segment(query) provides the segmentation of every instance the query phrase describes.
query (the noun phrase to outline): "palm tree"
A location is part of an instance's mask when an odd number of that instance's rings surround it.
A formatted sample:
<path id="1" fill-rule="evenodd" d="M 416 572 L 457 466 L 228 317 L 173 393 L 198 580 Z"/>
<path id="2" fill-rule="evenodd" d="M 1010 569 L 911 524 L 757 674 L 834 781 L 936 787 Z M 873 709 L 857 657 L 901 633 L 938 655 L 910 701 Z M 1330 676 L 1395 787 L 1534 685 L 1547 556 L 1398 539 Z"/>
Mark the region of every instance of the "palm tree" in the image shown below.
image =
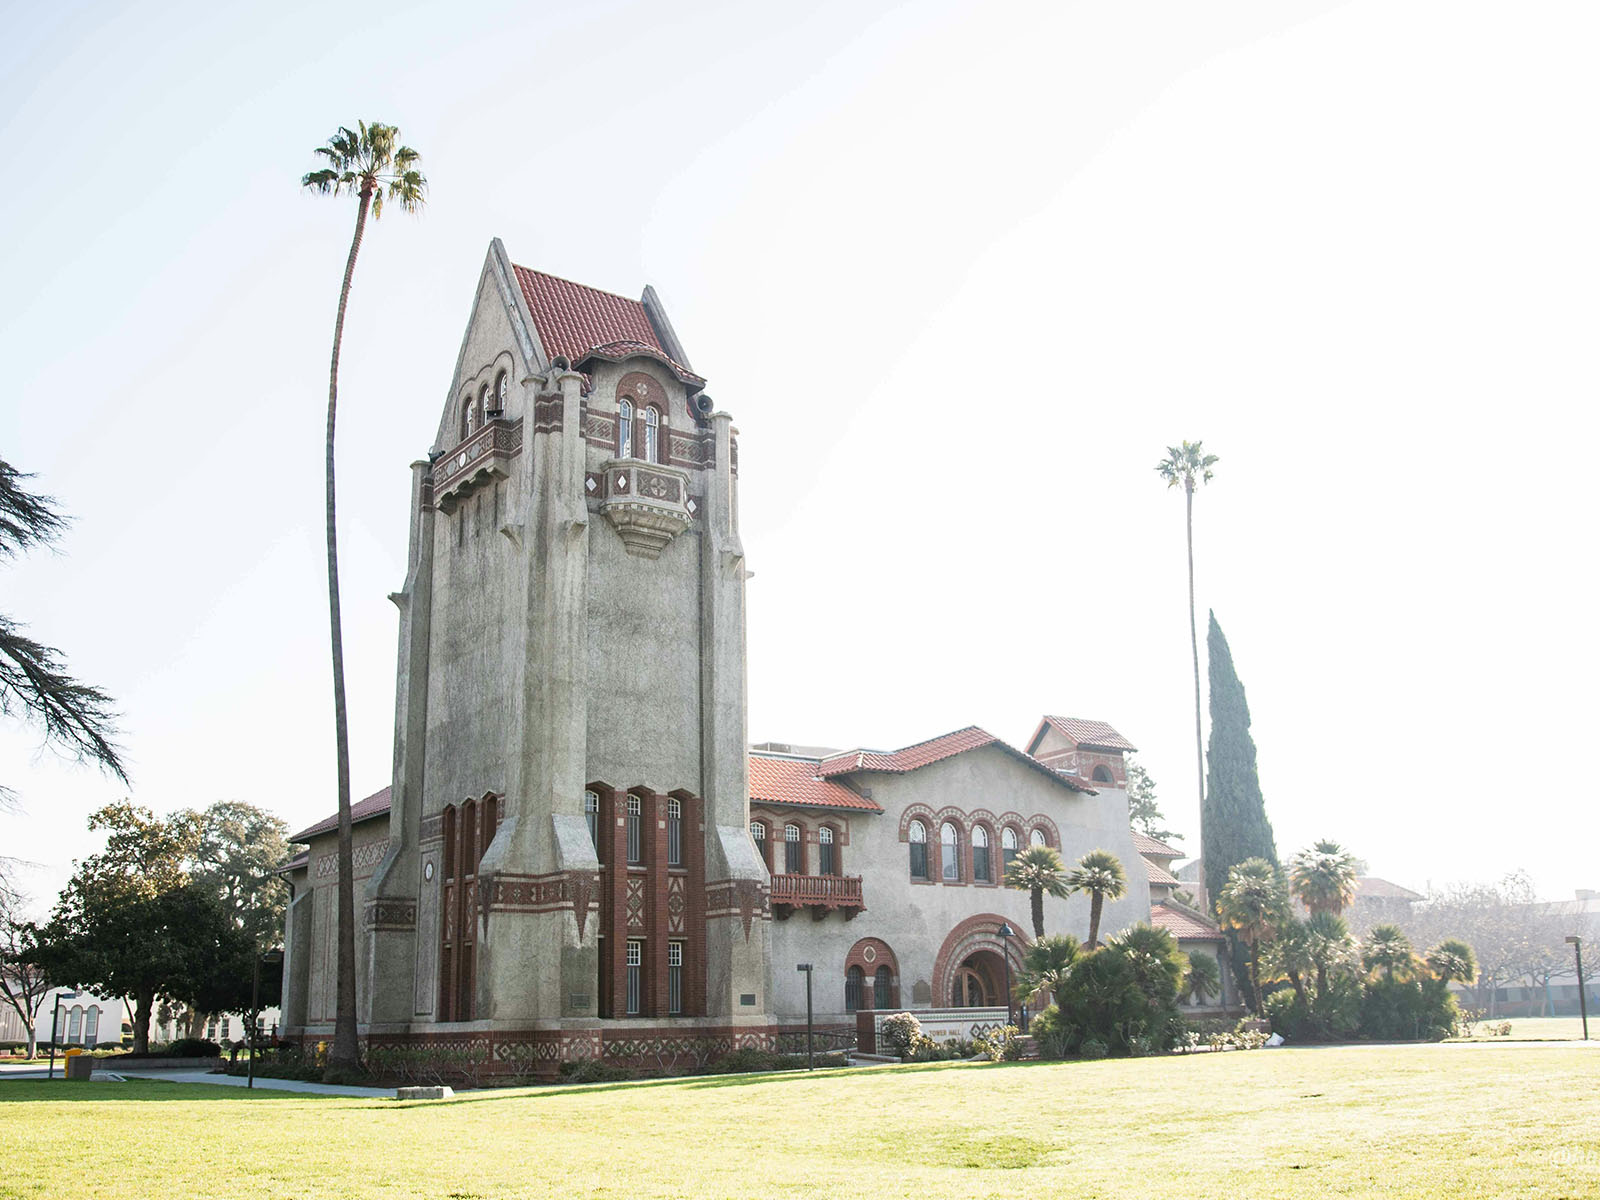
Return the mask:
<path id="1" fill-rule="evenodd" d="M 1458 939 L 1447 939 L 1429 950 L 1425 957 L 1425 962 L 1434 977 L 1446 983 L 1454 981 L 1469 987 L 1476 981 L 1477 967 L 1474 951 L 1470 945 Z"/>
<path id="2" fill-rule="evenodd" d="M 1311 848 L 1302 850 L 1290 862 L 1290 884 L 1294 893 L 1305 905 L 1311 914 L 1326 913 L 1337 915 L 1353 903 L 1357 890 L 1359 863 L 1355 856 L 1334 840 L 1318 840 Z"/>
<path id="3" fill-rule="evenodd" d="M 1316 995 L 1319 1000 L 1327 994 L 1329 973 L 1336 967 L 1350 960 L 1355 945 L 1347 924 L 1342 917 L 1330 912 L 1320 912 L 1312 915 L 1305 923 L 1307 949 L 1316 973 Z"/>
<path id="4" fill-rule="evenodd" d="M 1043 898 L 1046 894 L 1058 898 L 1066 898 L 1071 890 L 1066 882 L 1064 865 L 1057 851 L 1047 846 L 1031 846 L 1016 855 L 1002 880 L 1007 887 L 1030 892 L 1032 924 L 1036 941 L 1044 937 L 1044 913 Z"/>
<path id="5" fill-rule="evenodd" d="M 1194 680 L 1198 792 L 1203 812 L 1205 777 L 1202 731 L 1200 675 L 1195 617 L 1194 560 L 1193 551 L 1193 498 L 1197 483 L 1203 485 L 1213 478 L 1212 466 L 1218 461 L 1218 456 L 1204 454 L 1201 442 L 1183 441 L 1179 447 L 1168 447 L 1168 455 L 1155 468 L 1170 487 L 1182 486 L 1185 492 L 1188 563 L 1189 606 Z"/>
<path id="6" fill-rule="evenodd" d="M 1158 1005 L 1170 1004 L 1177 993 L 1187 965 L 1175 939 L 1169 931 L 1141 923 L 1126 929 L 1108 940 L 1108 950 L 1121 955 L 1132 969 L 1134 978 L 1141 990 L 1152 1003 Z"/>
<path id="7" fill-rule="evenodd" d="M 420 159 L 418 152 L 399 143 L 399 129 L 379 123 L 358 122 L 357 131 L 341 126 L 325 145 L 315 149 L 326 165 L 303 176 L 302 186 L 320 194 L 358 197 L 356 221 L 339 296 L 331 358 L 325 443 L 326 536 L 336 745 L 338 805 L 337 910 L 338 923 L 336 1020 L 334 1037 L 326 1063 L 331 1076 L 360 1068 L 356 1029 L 353 860 L 348 737 L 337 558 L 335 485 L 335 433 L 338 373 L 344 323 L 355 265 L 369 212 L 374 220 L 380 219 L 386 197 L 407 212 L 417 212 L 423 206 L 427 182 L 416 166 Z"/>
<path id="8" fill-rule="evenodd" d="M 1070 890 L 1090 892 L 1091 904 L 1088 946 L 1092 948 L 1098 947 L 1098 936 L 1104 900 L 1108 898 L 1115 900 L 1126 894 L 1127 880 L 1121 861 L 1112 853 L 1103 849 L 1097 849 L 1085 854 L 1067 877 L 1066 882 Z"/>
<path id="9" fill-rule="evenodd" d="M 1274 972 L 1289 980 L 1297 998 L 1303 1007 L 1309 1008 L 1310 1001 L 1304 978 L 1314 970 L 1315 965 L 1310 953 L 1308 928 L 1290 912 L 1285 917 L 1264 953 L 1269 974 Z"/>
<path id="10" fill-rule="evenodd" d="M 1024 953 L 1016 990 L 1018 999 L 1026 1002 L 1043 992 L 1050 993 L 1052 1003 L 1060 1004 L 1060 993 L 1081 956 L 1079 944 L 1074 938 L 1058 935 L 1038 938 L 1032 942 Z"/>
<path id="11" fill-rule="evenodd" d="M 1221 977 L 1219 962 L 1213 954 L 1204 950 L 1191 950 L 1187 956 L 1187 962 L 1181 986 L 1181 994 L 1196 1004 L 1204 1004 L 1209 995 L 1220 995 Z"/>
<path id="12" fill-rule="evenodd" d="M 1367 970 L 1373 972 L 1381 969 L 1388 981 L 1394 982 L 1397 972 L 1403 977 L 1415 972 L 1416 958 L 1409 940 L 1400 928 L 1392 924 L 1383 924 L 1374 927 L 1369 933 L 1362 960 Z"/>
<path id="13" fill-rule="evenodd" d="M 1264 858 L 1248 859 L 1232 868 L 1217 903 L 1219 915 L 1225 927 L 1236 931 L 1251 951 L 1250 972 L 1253 1006 L 1258 1016 L 1262 1009 L 1260 986 L 1260 945 L 1269 940 L 1290 915 L 1287 891 L 1277 868 Z"/>

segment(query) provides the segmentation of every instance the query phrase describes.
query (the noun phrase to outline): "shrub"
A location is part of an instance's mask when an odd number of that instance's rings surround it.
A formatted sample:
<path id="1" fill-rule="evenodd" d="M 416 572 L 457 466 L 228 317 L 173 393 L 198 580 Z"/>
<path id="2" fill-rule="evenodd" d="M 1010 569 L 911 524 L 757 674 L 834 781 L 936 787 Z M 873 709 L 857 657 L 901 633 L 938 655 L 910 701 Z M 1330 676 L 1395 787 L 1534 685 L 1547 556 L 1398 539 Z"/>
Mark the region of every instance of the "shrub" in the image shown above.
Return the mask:
<path id="1" fill-rule="evenodd" d="M 1450 1035 L 1460 1020 L 1459 1009 L 1445 982 L 1437 979 L 1396 979 L 1378 978 L 1367 985 L 1360 1007 L 1360 1032 L 1365 1036 L 1379 1040 L 1439 1040 Z"/>
<path id="2" fill-rule="evenodd" d="M 1137 953 L 1137 946 L 1114 944 L 1081 957 L 1058 993 L 1063 1028 L 1071 1028 L 1066 1040 L 1068 1052 L 1081 1051 L 1082 1044 L 1090 1039 L 1100 1042 L 1111 1053 L 1129 1053 L 1137 1046 L 1143 1053 L 1164 1050 L 1174 1045 L 1183 1028 L 1176 1004 L 1176 983 L 1165 959 Z"/>
<path id="3" fill-rule="evenodd" d="M 1108 1047 L 1106 1043 L 1096 1038 L 1090 1038 L 1082 1042 L 1078 1049 L 1080 1056 L 1086 1059 L 1102 1059 L 1108 1056 Z"/>
<path id="4" fill-rule="evenodd" d="M 1074 1044 L 1074 1031 L 1063 1019 L 1057 1006 L 1052 1003 L 1033 1016 L 1029 1025 L 1030 1035 L 1034 1037 L 1042 1057 L 1049 1059 L 1061 1059 L 1069 1054 Z"/>
<path id="5" fill-rule="evenodd" d="M 557 1071 L 562 1082 L 574 1084 L 583 1084 L 613 1082 L 629 1079 L 631 1074 L 625 1069 L 610 1065 L 598 1060 L 587 1059 L 563 1062 Z"/>
<path id="6" fill-rule="evenodd" d="M 805 1058 L 798 1059 L 772 1051 L 746 1047 L 722 1056 L 711 1063 L 706 1069 L 710 1074 L 724 1074 L 792 1070 L 805 1065 Z"/>
<path id="7" fill-rule="evenodd" d="M 974 1042 L 977 1053 L 986 1056 L 993 1062 L 1018 1060 L 1022 1057 L 1023 1045 L 1020 1032 L 1015 1025 L 1006 1025 L 987 1034 L 981 1035 Z"/>
<path id="8" fill-rule="evenodd" d="M 203 1038 L 181 1038 L 171 1043 L 166 1049 L 167 1056 L 179 1058 L 202 1057 L 219 1057 L 222 1051 L 217 1043 Z"/>
<path id="9" fill-rule="evenodd" d="M 917 1039 L 923 1036 L 920 1021 L 907 1011 L 886 1018 L 880 1028 L 881 1035 L 886 1045 L 902 1056 L 910 1054 Z"/>

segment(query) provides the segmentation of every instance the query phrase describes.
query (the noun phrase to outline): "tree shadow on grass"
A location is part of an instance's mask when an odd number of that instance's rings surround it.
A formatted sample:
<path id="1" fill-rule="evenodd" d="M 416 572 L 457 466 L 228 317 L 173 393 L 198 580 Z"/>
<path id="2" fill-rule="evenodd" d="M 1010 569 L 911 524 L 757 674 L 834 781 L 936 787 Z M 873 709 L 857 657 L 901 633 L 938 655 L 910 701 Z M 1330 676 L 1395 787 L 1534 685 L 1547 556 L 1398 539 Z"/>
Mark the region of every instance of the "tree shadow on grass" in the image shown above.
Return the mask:
<path id="1" fill-rule="evenodd" d="M 144 1102 L 149 1101 L 165 1102 L 182 1101 L 317 1099 L 334 1098 L 312 1093 L 239 1088 L 211 1084 L 155 1080 L 128 1080 L 124 1082 L 67 1080 L 0 1080 L 0 1103 Z"/>

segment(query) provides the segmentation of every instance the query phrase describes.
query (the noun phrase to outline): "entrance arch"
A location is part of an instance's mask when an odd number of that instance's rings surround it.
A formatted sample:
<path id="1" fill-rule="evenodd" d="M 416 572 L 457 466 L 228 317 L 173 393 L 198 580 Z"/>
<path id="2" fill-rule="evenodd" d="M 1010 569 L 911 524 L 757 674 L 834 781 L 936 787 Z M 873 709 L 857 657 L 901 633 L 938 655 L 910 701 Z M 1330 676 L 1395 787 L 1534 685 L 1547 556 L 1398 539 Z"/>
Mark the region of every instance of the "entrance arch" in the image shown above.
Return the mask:
<path id="1" fill-rule="evenodd" d="M 936 1005 L 948 1004 L 957 1007 L 1004 1007 L 1007 1002 L 1005 990 L 1006 959 L 1010 959 L 1010 976 L 1014 981 L 1020 969 L 1022 953 L 1026 943 L 1018 923 L 998 914 L 986 913 L 968 918 L 959 923 L 944 940 L 936 958 L 933 977 L 933 1000 Z M 1003 940 L 997 932 L 1002 924 L 1010 924 L 1017 936 Z"/>
<path id="2" fill-rule="evenodd" d="M 950 994 L 947 1000 L 951 1007 L 999 1007 L 1005 1005 L 1005 967 L 998 953 L 990 950 L 978 950 L 964 958 L 952 971 Z"/>

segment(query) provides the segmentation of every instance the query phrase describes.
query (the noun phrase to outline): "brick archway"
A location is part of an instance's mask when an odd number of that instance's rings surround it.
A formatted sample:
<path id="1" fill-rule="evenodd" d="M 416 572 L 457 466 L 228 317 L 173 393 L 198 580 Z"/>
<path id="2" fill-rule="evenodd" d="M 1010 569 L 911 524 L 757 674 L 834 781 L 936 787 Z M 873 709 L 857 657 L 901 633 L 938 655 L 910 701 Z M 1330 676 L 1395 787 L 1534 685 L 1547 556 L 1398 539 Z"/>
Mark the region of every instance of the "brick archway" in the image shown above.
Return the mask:
<path id="1" fill-rule="evenodd" d="M 954 975 L 962 962 L 977 951 L 987 951 L 1008 958 L 1013 979 L 1020 970 L 1025 939 L 1019 926 L 1000 914 L 986 913 L 964 919 L 947 935 L 936 957 L 932 981 L 934 1007 L 943 1007 L 948 1004 Z M 1002 940 L 996 931 L 1002 923 L 1011 924 L 1019 936 Z"/>
<path id="2" fill-rule="evenodd" d="M 890 1008 L 901 1006 L 900 972 L 897 959 L 891 947 L 880 938 L 866 937 L 857 941 L 845 959 L 843 970 L 847 973 L 852 965 L 862 968 L 866 988 L 871 989 L 878 969 L 887 966 L 890 972 Z M 869 1008 L 876 1005 L 863 1003 L 862 1007 Z"/>

